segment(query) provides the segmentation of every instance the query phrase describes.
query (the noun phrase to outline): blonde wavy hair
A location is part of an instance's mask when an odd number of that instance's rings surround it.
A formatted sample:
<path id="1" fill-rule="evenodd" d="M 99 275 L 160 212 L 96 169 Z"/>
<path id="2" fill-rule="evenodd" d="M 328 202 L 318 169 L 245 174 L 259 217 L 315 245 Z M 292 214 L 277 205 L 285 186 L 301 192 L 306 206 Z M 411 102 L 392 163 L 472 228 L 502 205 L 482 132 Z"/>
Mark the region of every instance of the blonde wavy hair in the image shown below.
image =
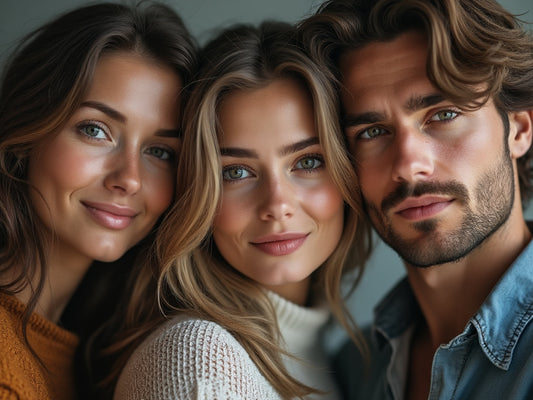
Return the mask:
<path id="1" fill-rule="evenodd" d="M 216 322 L 233 334 L 246 350 L 261 372 L 284 398 L 300 397 L 316 391 L 292 378 L 284 366 L 281 357 L 285 353 L 280 344 L 280 334 L 274 309 L 261 286 L 235 270 L 220 255 L 212 239 L 211 227 L 221 199 L 222 171 L 218 141 L 218 108 L 228 94 L 235 91 L 259 89 L 281 78 L 295 79 L 306 88 L 313 101 L 315 122 L 327 167 L 345 202 L 345 218 L 343 234 L 335 251 L 313 275 L 313 293 L 323 295 L 329 303 L 333 314 L 357 345 L 363 349 L 365 345 L 344 303 L 341 288 L 341 277 L 349 271 L 359 271 L 353 279 L 354 287 L 361 274 L 370 249 L 370 232 L 367 224 L 363 223 L 361 201 L 357 180 L 338 121 L 338 102 L 335 90 L 316 64 L 304 53 L 296 40 L 296 30 L 287 24 L 268 22 L 256 27 L 241 25 L 227 29 L 205 46 L 201 58 L 202 65 L 185 109 L 185 129 L 178 169 L 176 202 L 160 226 L 155 244 L 157 257 L 149 268 L 144 268 L 137 281 L 137 286 L 126 318 L 133 323 L 126 336 L 127 346 L 118 369 L 133 349 L 161 319 L 157 310 L 167 316 L 180 313 Z M 146 304 L 146 293 L 153 289 L 156 280 L 159 304 Z"/>

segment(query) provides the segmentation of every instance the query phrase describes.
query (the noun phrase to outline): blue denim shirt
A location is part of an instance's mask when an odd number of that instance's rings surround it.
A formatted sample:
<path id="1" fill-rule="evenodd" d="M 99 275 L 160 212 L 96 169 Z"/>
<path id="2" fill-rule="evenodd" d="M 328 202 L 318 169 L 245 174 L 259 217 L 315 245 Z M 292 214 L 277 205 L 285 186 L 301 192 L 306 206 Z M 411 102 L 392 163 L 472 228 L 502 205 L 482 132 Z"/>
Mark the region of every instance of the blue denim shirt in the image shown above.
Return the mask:
<path id="1" fill-rule="evenodd" d="M 433 359 L 429 399 L 466 399 L 470 400 L 505 399 L 533 399 L 533 290 L 533 240 L 510 267 L 484 302 L 476 314 L 471 318 L 463 332 L 448 343 L 439 347 Z M 421 318 L 421 312 L 408 283 L 404 278 L 376 308 L 374 326 L 367 336 L 371 350 L 371 364 L 365 368 L 364 361 L 353 345 L 347 344 L 340 351 L 335 361 L 335 365 L 346 399 L 390 399 L 399 400 L 404 398 L 409 358 L 409 344 L 417 319 Z"/>

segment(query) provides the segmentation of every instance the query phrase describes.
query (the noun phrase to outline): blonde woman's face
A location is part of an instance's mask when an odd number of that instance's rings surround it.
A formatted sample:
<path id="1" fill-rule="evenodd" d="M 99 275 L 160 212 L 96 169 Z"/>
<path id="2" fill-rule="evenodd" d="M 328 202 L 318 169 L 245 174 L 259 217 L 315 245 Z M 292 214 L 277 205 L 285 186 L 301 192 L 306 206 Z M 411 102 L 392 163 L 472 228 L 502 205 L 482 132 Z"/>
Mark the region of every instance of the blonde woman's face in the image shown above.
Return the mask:
<path id="1" fill-rule="evenodd" d="M 343 228 L 343 199 L 327 170 L 315 126 L 310 95 L 295 82 L 283 79 L 275 81 L 266 87 L 251 91 L 238 91 L 231 94 L 224 100 L 219 111 L 220 125 L 219 143 L 221 148 L 224 184 L 221 205 L 213 227 L 214 240 L 223 257 L 237 270 L 271 290 L 296 303 L 304 303 L 307 296 L 310 276 L 331 254 L 339 242 Z"/>
<path id="2" fill-rule="evenodd" d="M 169 68 L 155 65 L 133 55 L 120 53 L 102 58 L 97 64 L 92 85 L 80 107 L 57 135 L 31 154 L 29 169 L 29 180 L 42 196 L 33 193 L 34 207 L 47 228 L 55 234 L 54 253 L 59 260 L 72 264 L 94 260 L 113 261 L 147 235 L 173 198 L 176 158 L 180 143 L 178 136 L 178 95 L 181 84 L 179 77 Z"/>

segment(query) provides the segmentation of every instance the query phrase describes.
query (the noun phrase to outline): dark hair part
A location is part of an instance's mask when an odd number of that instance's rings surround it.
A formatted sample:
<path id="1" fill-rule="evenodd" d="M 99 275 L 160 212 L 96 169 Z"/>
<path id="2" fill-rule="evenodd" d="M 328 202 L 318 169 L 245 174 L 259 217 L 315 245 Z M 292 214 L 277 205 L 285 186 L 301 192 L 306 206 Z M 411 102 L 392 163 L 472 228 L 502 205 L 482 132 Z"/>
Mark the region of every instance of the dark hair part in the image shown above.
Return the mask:
<path id="1" fill-rule="evenodd" d="M 179 16 L 164 4 L 143 2 L 134 7 L 110 3 L 100 3 L 75 9 L 60 16 L 26 36 L 9 59 L 3 72 L 0 93 L 0 277 L 0 292 L 14 294 L 24 289 L 37 279 L 38 284 L 31 288 L 33 293 L 27 305 L 23 320 L 23 332 L 26 339 L 26 326 L 44 285 L 46 274 L 46 250 L 54 238 L 48 238 L 33 208 L 29 194 L 32 189 L 26 179 L 28 158 L 32 150 L 53 137 L 64 125 L 79 106 L 90 87 L 96 64 L 103 55 L 118 52 L 128 52 L 172 68 L 187 85 L 196 67 L 196 46 Z"/>
<path id="2" fill-rule="evenodd" d="M 315 15 L 302 22 L 299 27 L 303 40 L 313 57 L 326 64 L 335 78 L 340 80 L 339 71 L 340 58 L 346 51 L 359 48 L 375 41 L 388 41 L 409 30 L 419 30 L 427 36 L 429 52 L 427 62 L 427 70 L 430 81 L 449 99 L 465 109 L 476 109 L 492 99 L 501 116 L 513 111 L 533 109 L 533 38 L 520 21 L 493 0 L 329 0 L 322 4 Z M 522 201 L 526 203 L 533 194 L 533 151 L 531 147 L 517 162 Z"/>

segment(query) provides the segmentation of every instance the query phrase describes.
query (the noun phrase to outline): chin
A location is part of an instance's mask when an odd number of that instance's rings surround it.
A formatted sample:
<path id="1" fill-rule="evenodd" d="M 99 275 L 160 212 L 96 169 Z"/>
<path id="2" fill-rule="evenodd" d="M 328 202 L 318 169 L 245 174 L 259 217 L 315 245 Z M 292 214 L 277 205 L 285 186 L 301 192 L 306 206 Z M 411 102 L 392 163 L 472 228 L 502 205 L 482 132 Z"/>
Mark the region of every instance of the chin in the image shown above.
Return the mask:
<path id="1" fill-rule="evenodd" d="M 112 262 L 116 261 L 122 257 L 131 247 L 123 247 L 116 245 L 111 246 L 107 246 L 103 248 L 96 252 L 93 249 L 92 254 L 92 258 L 97 261 L 106 262 Z"/>

